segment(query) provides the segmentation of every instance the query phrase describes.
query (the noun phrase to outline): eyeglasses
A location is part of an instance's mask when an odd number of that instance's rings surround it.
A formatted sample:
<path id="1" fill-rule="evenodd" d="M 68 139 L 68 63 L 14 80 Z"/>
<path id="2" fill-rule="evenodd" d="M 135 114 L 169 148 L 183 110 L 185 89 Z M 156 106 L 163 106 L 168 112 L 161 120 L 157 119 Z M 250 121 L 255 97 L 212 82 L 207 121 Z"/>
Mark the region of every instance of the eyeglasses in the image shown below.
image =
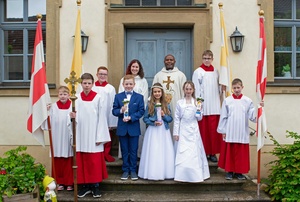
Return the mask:
<path id="1" fill-rule="evenodd" d="M 201 58 L 204 60 L 211 60 L 213 58 Z"/>
<path id="2" fill-rule="evenodd" d="M 102 76 L 107 76 L 107 74 L 98 73 L 100 74 L 97 75 Z"/>

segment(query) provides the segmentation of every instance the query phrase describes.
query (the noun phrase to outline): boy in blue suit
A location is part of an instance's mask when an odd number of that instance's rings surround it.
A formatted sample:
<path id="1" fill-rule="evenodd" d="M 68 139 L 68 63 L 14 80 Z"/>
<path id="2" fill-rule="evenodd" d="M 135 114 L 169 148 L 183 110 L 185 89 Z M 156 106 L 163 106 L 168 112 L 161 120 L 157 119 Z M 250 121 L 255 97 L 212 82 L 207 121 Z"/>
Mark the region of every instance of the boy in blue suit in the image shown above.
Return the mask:
<path id="1" fill-rule="evenodd" d="M 122 167 L 123 173 L 121 179 L 126 181 L 130 175 L 132 180 L 139 179 L 136 173 L 137 161 L 137 155 L 139 135 L 141 135 L 139 119 L 144 115 L 144 100 L 142 95 L 137 93 L 133 91 L 135 84 L 134 75 L 125 75 L 123 81 L 123 86 L 125 91 L 115 95 L 112 112 L 114 116 L 118 116 L 117 133 L 118 134 L 121 148 L 123 164 Z M 129 100 L 128 106 L 124 105 L 124 101 Z M 124 116 L 124 111 L 126 115 L 128 111 L 128 116 Z"/>

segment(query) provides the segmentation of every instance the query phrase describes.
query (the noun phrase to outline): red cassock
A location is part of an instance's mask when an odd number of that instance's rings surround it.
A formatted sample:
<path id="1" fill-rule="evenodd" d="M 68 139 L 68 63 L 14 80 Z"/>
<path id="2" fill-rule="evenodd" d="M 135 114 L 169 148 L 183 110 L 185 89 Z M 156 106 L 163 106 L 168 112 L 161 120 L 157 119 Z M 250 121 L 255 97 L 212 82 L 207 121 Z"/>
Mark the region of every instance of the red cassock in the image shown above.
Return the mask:
<path id="1" fill-rule="evenodd" d="M 78 184 L 82 184 L 97 183 L 102 182 L 102 180 L 108 178 L 108 177 L 105 160 L 104 159 L 104 152 L 90 153 L 77 152 L 76 154 L 77 160 L 77 166 L 78 166 L 77 170 Z"/>
<path id="2" fill-rule="evenodd" d="M 55 179 L 57 183 L 58 184 L 68 186 L 72 186 L 73 184 L 73 171 L 72 167 L 73 157 L 63 158 L 65 157 L 54 157 L 55 173 Z M 52 172 L 52 176 L 54 176 L 53 174 L 53 170 Z"/>
<path id="3" fill-rule="evenodd" d="M 250 169 L 249 145 L 250 144 L 234 143 L 228 143 L 224 141 L 222 141 L 221 150 L 219 159 L 218 166 L 223 169 L 227 172 L 242 173 L 248 173 Z"/>
<path id="4" fill-rule="evenodd" d="M 220 115 L 210 115 L 208 116 L 203 116 L 202 120 L 198 122 L 199 127 L 201 136 L 205 150 L 206 155 L 212 155 L 220 153 L 221 148 L 222 136 L 221 134 L 217 132 L 217 128 L 219 120 Z"/>

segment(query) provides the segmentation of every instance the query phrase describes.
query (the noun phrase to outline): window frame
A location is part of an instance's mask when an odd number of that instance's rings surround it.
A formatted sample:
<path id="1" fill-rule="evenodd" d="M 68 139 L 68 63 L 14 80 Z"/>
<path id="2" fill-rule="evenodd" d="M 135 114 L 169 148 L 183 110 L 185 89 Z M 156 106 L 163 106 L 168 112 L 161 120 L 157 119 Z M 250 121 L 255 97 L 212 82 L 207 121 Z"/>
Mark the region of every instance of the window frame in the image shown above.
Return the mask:
<path id="1" fill-rule="evenodd" d="M 187 7 L 194 6 L 194 0 L 191 0 L 191 4 L 189 5 L 178 5 L 178 1 L 181 1 L 179 0 L 174 0 L 174 5 L 161 5 L 161 1 L 163 0 L 154 0 L 156 1 L 156 5 L 143 5 L 143 0 L 136 0 L 140 2 L 139 5 L 126 5 L 126 0 L 123 0 L 123 6 L 128 7 Z"/>
<path id="2" fill-rule="evenodd" d="M 287 51 L 275 50 L 275 43 L 274 46 L 274 50 L 273 48 L 274 56 L 274 72 L 275 70 L 275 54 L 278 53 L 290 53 L 291 55 L 291 71 L 292 77 L 275 76 L 275 72 L 274 75 L 274 81 L 276 81 L 281 84 L 285 83 L 289 85 L 294 82 L 298 83 L 300 86 L 300 75 L 298 78 L 297 75 L 297 54 L 300 54 L 300 51 L 297 51 L 297 46 L 295 42 L 297 41 L 297 35 L 296 37 L 297 32 L 297 28 L 300 28 L 300 20 L 299 18 L 297 22 L 296 13 L 296 9 L 297 11 L 296 4 L 296 0 L 292 0 L 291 5 L 291 19 L 275 19 L 275 9 L 273 10 L 274 14 L 274 27 L 273 31 L 275 32 L 275 28 L 291 28 L 291 51 Z M 275 1 L 274 3 L 274 8 L 275 6 Z M 275 37 L 274 35 L 274 39 L 275 41 Z"/>
<path id="3" fill-rule="evenodd" d="M 28 14 L 29 0 L 23 0 L 23 21 L 17 22 L 11 22 L 5 21 L 5 0 L 0 0 L 0 10 L 2 14 L 0 14 L 0 59 L 1 57 L 0 64 L 0 88 L 30 88 L 30 78 L 29 74 L 31 70 L 31 66 L 28 62 L 33 55 L 33 53 L 29 53 L 28 46 L 29 48 L 29 40 L 28 36 L 30 31 L 36 30 L 37 25 L 36 21 L 28 21 Z M 8 31 L 19 30 L 23 30 L 23 54 L 9 54 L 4 52 L 4 45 L 5 47 L 4 38 L 4 32 L 10 30 Z M 13 80 L 5 79 L 5 57 L 12 57 L 14 56 L 18 56 L 22 57 L 23 63 L 23 67 L 22 78 L 19 80 Z M 46 29 L 46 21 L 42 21 L 42 27 L 43 33 Z M 47 38 L 43 38 L 44 44 L 46 39 Z M 44 52 L 45 54 L 45 49 Z"/>

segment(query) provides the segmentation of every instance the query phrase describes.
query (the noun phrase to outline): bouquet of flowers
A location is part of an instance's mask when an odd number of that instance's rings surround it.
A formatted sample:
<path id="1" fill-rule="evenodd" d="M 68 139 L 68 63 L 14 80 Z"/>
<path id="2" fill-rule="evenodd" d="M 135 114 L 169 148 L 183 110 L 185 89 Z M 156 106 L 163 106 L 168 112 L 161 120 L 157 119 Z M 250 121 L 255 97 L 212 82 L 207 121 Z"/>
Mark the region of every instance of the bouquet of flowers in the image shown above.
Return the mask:
<path id="1" fill-rule="evenodd" d="M 157 116 L 157 121 L 160 122 L 162 121 L 161 110 L 161 103 L 156 103 L 155 105 Z"/>
<path id="2" fill-rule="evenodd" d="M 197 108 L 196 112 L 196 116 L 200 116 L 201 113 L 202 103 L 204 100 L 202 97 L 198 97 L 197 99 L 196 97 L 196 108 Z"/>
<path id="3" fill-rule="evenodd" d="M 124 118 L 128 118 L 129 114 L 129 108 L 128 107 L 129 103 L 129 99 L 125 98 L 122 102 L 124 107 L 125 107 L 124 116 Z"/>

